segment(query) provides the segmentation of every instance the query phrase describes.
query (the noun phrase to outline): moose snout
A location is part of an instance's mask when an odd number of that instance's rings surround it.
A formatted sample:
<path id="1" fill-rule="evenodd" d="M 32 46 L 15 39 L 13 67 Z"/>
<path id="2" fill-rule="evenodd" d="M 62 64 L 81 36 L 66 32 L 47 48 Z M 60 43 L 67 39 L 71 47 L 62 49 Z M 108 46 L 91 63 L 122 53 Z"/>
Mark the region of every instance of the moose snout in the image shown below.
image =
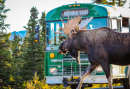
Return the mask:
<path id="1" fill-rule="evenodd" d="M 59 50 L 59 53 L 58 51 L 57 55 L 61 54 L 66 55 L 68 51 L 66 50 L 68 49 L 63 49 L 65 50 Z"/>

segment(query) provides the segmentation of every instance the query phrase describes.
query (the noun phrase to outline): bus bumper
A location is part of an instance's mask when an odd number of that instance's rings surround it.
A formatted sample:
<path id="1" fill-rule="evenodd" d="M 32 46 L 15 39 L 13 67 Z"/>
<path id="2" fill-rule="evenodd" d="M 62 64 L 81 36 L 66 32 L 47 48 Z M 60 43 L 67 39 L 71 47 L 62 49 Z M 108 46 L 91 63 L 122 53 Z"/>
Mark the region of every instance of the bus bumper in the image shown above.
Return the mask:
<path id="1" fill-rule="evenodd" d="M 65 79 L 65 81 L 69 84 L 73 84 L 76 83 L 74 84 L 78 83 L 79 80 L 78 79 L 74 81 L 74 80 L 71 79 L 71 76 L 63 76 L 65 77 L 61 76 L 46 76 L 46 84 L 51 84 L 51 85 L 55 84 L 53 85 L 58 84 L 62 84 L 63 83 L 63 79 Z M 93 75 L 95 76 L 92 75 L 87 77 L 86 77 L 83 82 L 84 83 L 108 83 L 107 79 L 105 75 Z M 68 80 L 68 81 L 67 82 L 67 80 Z"/>

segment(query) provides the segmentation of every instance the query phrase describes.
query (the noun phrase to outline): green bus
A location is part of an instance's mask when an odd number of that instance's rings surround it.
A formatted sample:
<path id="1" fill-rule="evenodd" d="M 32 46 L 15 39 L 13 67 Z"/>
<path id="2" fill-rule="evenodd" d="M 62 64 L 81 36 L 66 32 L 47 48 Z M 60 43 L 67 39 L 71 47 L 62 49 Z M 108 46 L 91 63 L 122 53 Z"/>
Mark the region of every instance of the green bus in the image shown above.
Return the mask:
<path id="1" fill-rule="evenodd" d="M 70 4 L 61 6 L 53 9 L 47 13 L 46 18 L 46 39 L 45 68 L 46 83 L 52 85 L 62 84 L 66 87 L 71 84 L 71 88 L 74 89 L 77 85 L 83 73 L 89 64 L 89 62 L 87 56 L 87 55 L 82 52 L 80 54 L 80 64 L 77 63 L 75 59 L 72 58 L 69 54 L 69 53 L 66 55 L 59 54 L 61 55 L 57 55 L 59 45 L 66 39 L 67 35 L 63 34 L 55 34 L 54 31 L 58 32 L 60 31 L 60 27 L 58 26 L 64 27 L 64 25 L 60 19 L 61 18 L 65 21 L 63 22 L 67 22 L 68 18 L 70 19 L 76 16 L 82 16 L 82 19 L 93 17 L 93 18 L 86 27 L 87 30 L 96 29 L 100 27 L 109 27 L 116 31 L 121 32 L 129 32 L 130 30 L 130 8 L 116 7 L 108 5 L 101 4 L 87 3 L 73 3 L 75 4 Z M 111 65 L 111 71 L 113 79 L 113 83 L 122 82 L 118 80 L 125 80 L 122 84 L 126 87 L 130 85 L 128 82 L 129 72 L 129 67 L 127 66 L 123 66 Z M 94 70 L 92 74 L 85 78 L 83 82 L 83 87 L 86 86 L 90 86 L 93 84 L 101 84 L 108 83 L 104 72 L 102 68 L 100 66 Z"/>

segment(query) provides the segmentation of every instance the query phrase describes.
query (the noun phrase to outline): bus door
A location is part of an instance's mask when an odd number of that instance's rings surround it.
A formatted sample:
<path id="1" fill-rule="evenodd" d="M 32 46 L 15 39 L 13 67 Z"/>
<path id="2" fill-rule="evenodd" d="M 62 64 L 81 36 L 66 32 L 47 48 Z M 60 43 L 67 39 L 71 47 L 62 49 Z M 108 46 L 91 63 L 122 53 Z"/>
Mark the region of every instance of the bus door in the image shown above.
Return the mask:
<path id="1" fill-rule="evenodd" d="M 117 28 L 118 27 L 117 24 L 117 18 L 110 18 L 110 28 L 116 31 L 118 31 Z"/>
<path id="2" fill-rule="evenodd" d="M 119 18 L 114 17 L 116 18 L 111 18 L 110 21 L 110 28 L 116 31 L 121 32 L 122 32 L 122 17 L 117 17 Z"/>

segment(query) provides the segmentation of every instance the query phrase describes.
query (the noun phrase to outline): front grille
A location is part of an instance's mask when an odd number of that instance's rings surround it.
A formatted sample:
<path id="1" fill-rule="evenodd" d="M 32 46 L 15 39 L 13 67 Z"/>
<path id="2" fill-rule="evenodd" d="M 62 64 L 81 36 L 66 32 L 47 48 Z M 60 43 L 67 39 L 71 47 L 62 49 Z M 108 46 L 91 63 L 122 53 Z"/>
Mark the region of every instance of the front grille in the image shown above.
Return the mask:
<path id="1" fill-rule="evenodd" d="M 87 58 L 83 59 L 85 58 L 80 59 L 81 63 L 82 64 L 78 64 L 75 59 L 71 59 L 67 58 L 69 59 L 56 60 L 58 59 L 53 59 L 52 62 L 61 63 L 61 67 L 57 68 L 57 73 L 52 75 L 59 76 L 59 75 L 62 76 L 82 76 L 85 71 L 90 63 L 89 63 Z M 90 74 L 93 75 L 97 74 L 96 73 L 96 71 L 94 71 Z M 50 65 L 53 66 L 57 66 L 57 67 L 60 65 Z"/>
<path id="2" fill-rule="evenodd" d="M 63 62 L 63 75 L 66 76 L 79 76 L 83 75 L 84 72 L 87 68 L 89 64 L 87 59 L 85 60 L 86 59 L 82 59 L 81 64 L 78 64 L 76 60 L 74 59 L 64 59 Z"/>
<path id="3" fill-rule="evenodd" d="M 88 65 L 80 65 L 82 66 L 78 65 L 72 65 L 74 64 L 70 65 L 63 66 L 63 75 L 66 76 L 71 75 L 76 76 L 80 76 L 80 73 L 82 75 L 86 69 Z"/>
<path id="4" fill-rule="evenodd" d="M 79 54 L 83 56 L 80 56 L 80 60 L 81 64 L 78 64 L 76 60 L 77 59 L 72 59 L 72 57 L 68 54 L 65 56 L 64 57 L 61 61 L 61 59 L 52 59 L 51 62 L 57 63 L 62 65 L 60 66 L 62 67 L 57 68 L 57 73 L 55 75 L 59 76 L 57 75 L 65 76 L 82 76 L 84 72 L 87 68 L 90 63 L 88 62 L 88 58 L 83 55 L 87 55 L 83 53 Z M 52 66 L 57 66 L 58 67 L 58 65 L 54 65 Z"/>

